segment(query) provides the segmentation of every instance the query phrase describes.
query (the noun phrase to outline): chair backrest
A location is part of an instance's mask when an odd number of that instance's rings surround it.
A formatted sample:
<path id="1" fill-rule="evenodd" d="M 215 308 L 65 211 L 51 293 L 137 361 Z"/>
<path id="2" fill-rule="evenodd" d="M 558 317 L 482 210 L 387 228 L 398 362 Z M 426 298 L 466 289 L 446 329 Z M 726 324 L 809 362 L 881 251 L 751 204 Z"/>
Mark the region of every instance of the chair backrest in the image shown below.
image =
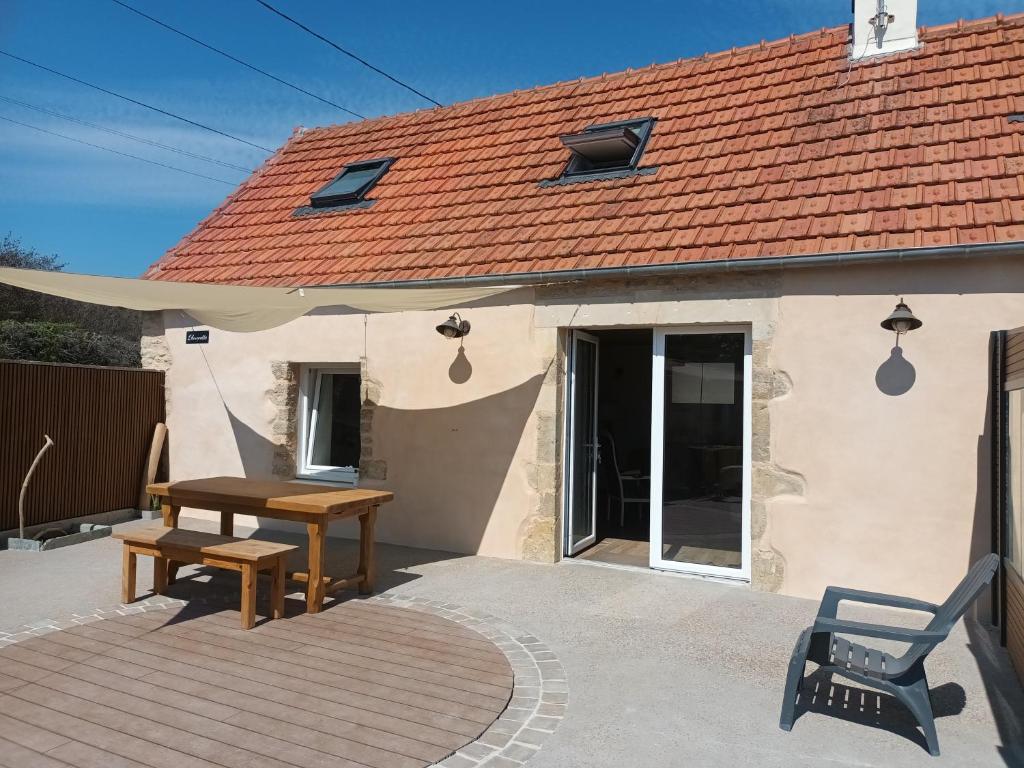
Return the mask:
<path id="1" fill-rule="evenodd" d="M 965 577 L 942 604 L 925 629 L 940 632 L 945 636 L 992 580 L 999 566 L 999 555 L 992 553 L 976 561 Z M 910 661 L 923 656 L 936 646 L 937 642 L 918 643 L 911 646 L 904 658 Z"/>
<path id="2" fill-rule="evenodd" d="M 622 498 L 624 493 L 615 444 L 614 440 L 610 431 L 603 428 L 600 432 L 600 439 L 602 450 L 601 458 L 605 465 L 608 481 L 615 484 L 611 494 L 617 498 Z"/>
<path id="3" fill-rule="evenodd" d="M 963 615 L 969 607 L 991 581 L 997 571 L 999 563 L 999 556 L 993 552 L 976 562 L 965 577 L 944 602 L 928 626 L 929 630 L 948 631 Z"/>

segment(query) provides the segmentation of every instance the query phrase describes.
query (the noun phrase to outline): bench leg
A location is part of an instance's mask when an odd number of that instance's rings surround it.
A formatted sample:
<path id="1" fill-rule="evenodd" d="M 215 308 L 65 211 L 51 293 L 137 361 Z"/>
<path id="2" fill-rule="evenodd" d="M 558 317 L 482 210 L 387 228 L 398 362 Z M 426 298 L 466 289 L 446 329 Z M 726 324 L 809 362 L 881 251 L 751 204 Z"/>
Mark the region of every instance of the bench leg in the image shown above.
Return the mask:
<path id="1" fill-rule="evenodd" d="M 231 512 L 221 511 L 220 516 L 220 535 L 233 536 L 233 513 Z"/>
<path id="2" fill-rule="evenodd" d="M 241 625 L 243 629 L 252 629 L 255 624 L 255 612 L 257 573 L 255 564 L 242 565 L 241 575 L 242 579 L 241 600 Z"/>
<path id="3" fill-rule="evenodd" d="M 278 558 L 276 563 L 272 571 L 272 587 L 271 596 L 272 618 L 277 619 L 284 618 L 285 583 L 286 579 L 285 572 L 286 558 L 283 556 Z"/>
<path id="4" fill-rule="evenodd" d="M 154 572 L 153 581 L 155 594 L 161 595 L 165 593 L 168 585 L 168 562 L 166 558 L 158 556 L 154 556 Z"/>
<path id="5" fill-rule="evenodd" d="M 360 555 L 357 573 L 361 578 L 359 589 L 359 594 L 372 594 L 375 582 L 375 552 L 374 531 L 377 507 L 373 506 L 367 512 L 359 517 L 360 525 Z"/>
<path id="6" fill-rule="evenodd" d="M 126 544 L 123 548 L 122 589 L 122 603 L 126 604 L 135 601 L 137 557 L 135 553 L 131 551 L 130 547 Z"/>

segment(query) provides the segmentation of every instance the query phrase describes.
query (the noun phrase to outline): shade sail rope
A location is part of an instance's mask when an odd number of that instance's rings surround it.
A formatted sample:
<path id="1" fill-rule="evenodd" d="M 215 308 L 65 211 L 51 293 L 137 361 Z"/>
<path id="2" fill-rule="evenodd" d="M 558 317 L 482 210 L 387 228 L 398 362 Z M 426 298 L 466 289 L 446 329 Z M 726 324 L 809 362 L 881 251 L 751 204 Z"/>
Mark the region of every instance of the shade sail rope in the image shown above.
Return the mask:
<path id="1" fill-rule="evenodd" d="M 284 324 L 320 307 L 345 307 L 357 312 L 368 313 L 432 310 L 459 306 L 514 290 L 522 286 L 399 288 L 380 288 L 355 286 L 307 289 L 292 287 L 259 287 L 120 278 L 0 267 L 0 283 L 83 302 L 143 311 L 182 310 L 201 324 L 226 331 L 247 332 L 264 330 Z"/>

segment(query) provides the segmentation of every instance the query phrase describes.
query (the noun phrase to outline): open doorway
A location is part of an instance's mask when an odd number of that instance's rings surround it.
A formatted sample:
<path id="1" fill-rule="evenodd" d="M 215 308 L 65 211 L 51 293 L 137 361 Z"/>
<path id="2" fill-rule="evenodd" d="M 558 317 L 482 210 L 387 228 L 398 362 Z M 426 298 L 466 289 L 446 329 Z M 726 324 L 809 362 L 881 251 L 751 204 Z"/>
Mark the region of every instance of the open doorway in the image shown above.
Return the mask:
<path id="1" fill-rule="evenodd" d="M 588 500 L 592 508 L 592 540 L 579 536 L 574 554 L 579 558 L 614 564 L 645 567 L 649 565 L 650 518 L 651 360 L 653 333 L 651 329 L 615 329 L 576 333 L 577 363 L 584 362 L 577 369 L 576 435 L 579 448 L 577 472 L 593 472 L 593 497 L 588 499 L 584 484 L 577 483 L 577 503 L 584 506 L 578 512 L 587 512 Z M 587 451 L 584 443 L 593 441 L 596 451 Z M 593 381 L 596 398 L 588 393 Z M 595 410 L 593 416 L 582 412 L 591 407 Z"/>
<path id="2" fill-rule="evenodd" d="M 751 333 L 748 325 L 696 325 L 647 329 L 571 330 L 569 337 L 566 413 L 565 556 L 611 564 L 669 570 L 748 581 L 750 573 L 751 392 Z"/>

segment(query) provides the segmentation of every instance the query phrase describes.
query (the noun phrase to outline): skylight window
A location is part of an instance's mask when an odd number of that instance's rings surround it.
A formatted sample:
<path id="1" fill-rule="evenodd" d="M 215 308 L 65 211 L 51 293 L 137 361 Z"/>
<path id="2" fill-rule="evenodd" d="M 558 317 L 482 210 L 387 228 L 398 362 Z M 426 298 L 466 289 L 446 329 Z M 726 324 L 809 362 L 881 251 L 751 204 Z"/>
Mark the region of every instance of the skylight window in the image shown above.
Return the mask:
<path id="1" fill-rule="evenodd" d="M 654 122 L 652 118 L 639 119 L 591 126 L 578 133 L 560 136 L 561 142 L 571 151 L 571 157 L 562 175 L 563 178 L 583 176 L 598 176 L 636 171 Z"/>
<path id="2" fill-rule="evenodd" d="M 393 162 L 392 158 L 378 159 L 347 164 L 333 180 L 311 195 L 310 201 L 312 208 L 324 208 L 351 205 L 364 201 L 365 196 L 384 174 Z"/>

